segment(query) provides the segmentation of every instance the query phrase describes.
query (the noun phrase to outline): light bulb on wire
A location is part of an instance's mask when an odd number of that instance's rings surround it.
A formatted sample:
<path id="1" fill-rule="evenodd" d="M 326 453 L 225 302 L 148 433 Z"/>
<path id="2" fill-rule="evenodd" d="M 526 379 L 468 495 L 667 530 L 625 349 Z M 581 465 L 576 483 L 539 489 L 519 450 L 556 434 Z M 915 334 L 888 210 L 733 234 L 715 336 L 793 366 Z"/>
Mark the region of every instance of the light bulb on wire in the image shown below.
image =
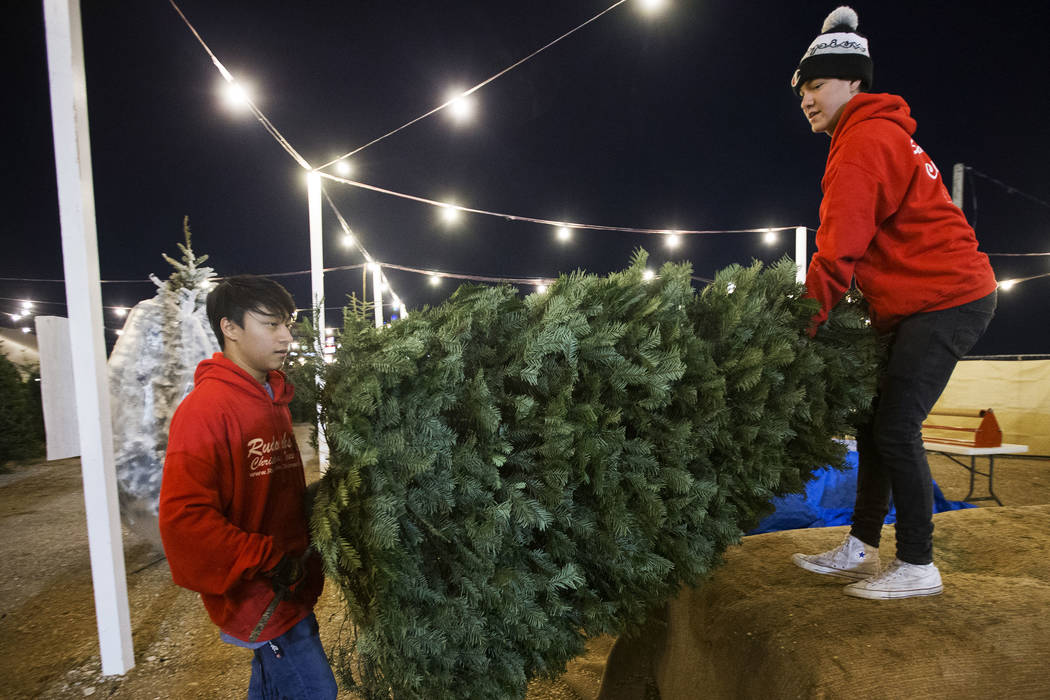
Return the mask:
<path id="1" fill-rule="evenodd" d="M 535 290 L 537 294 L 545 294 L 547 291 L 547 285 L 541 283 L 535 286 Z"/>
<path id="2" fill-rule="evenodd" d="M 640 9 L 644 14 L 651 15 L 657 14 L 665 9 L 668 3 L 667 0 L 636 0 Z"/>
<path id="3" fill-rule="evenodd" d="M 342 238 L 342 243 L 344 247 L 349 248 L 353 247 L 355 243 L 355 239 L 352 233 L 345 233 Z"/>
<path id="4" fill-rule="evenodd" d="M 763 242 L 767 245 L 772 245 L 776 244 L 778 240 L 778 236 L 777 232 L 771 229 L 767 229 L 763 235 Z"/>
<path id="5" fill-rule="evenodd" d="M 451 225 L 457 223 L 461 217 L 461 212 L 456 204 L 452 203 L 445 203 L 440 206 L 440 213 L 442 221 L 447 225 Z"/>
<path id="6" fill-rule="evenodd" d="M 249 109 L 251 96 L 249 88 L 245 84 L 231 80 L 224 83 L 222 89 L 222 96 L 225 102 L 228 107 L 237 111 L 245 111 Z"/>
<path id="7" fill-rule="evenodd" d="M 566 226 L 561 226 L 557 228 L 556 233 L 557 239 L 561 242 L 567 242 L 571 239 L 572 235 L 571 229 Z"/>
<path id="8" fill-rule="evenodd" d="M 670 232 L 666 235 L 665 244 L 669 249 L 676 249 L 679 245 L 681 241 L 680 236 L 674 232 Z"/>
<path id="9" fill-rule="evenodd" d="M 454 122 L 462 124 L 472 121 L 475 113 L 475 98 L 471 95 L 463 93 L 460 89 L 451 92 L 445 101 L 449 101 L 447 108 L 449 116 Z"/>
<path id="10" fill-rule="evenodd" d="M 999 288 L 1005 291 L 1009 291 L 1017 284 L 1017 280 L 1010 279 L 999 282 Z"/>
<path id="11" fill-rule="evenodd" d="M 344 160 L 338 160 L 334 166 L 337 174 L 344 177 L 349 176 L 352 172 L 352 166 L 348 161 Z"/>
<path id="12" fill-rule="evenodd" d="M 439 286 L 441 283 L 441 277 L 435 274 L 431 274 L 428 281 L 431 286 Z"/>
<path id="13" fill-rule="evenodd" d="M 654 271 L 650 269 L 646 269 L 643 273 L 643 280 L 648 281 L 652 280 L 655 276 Z"/>

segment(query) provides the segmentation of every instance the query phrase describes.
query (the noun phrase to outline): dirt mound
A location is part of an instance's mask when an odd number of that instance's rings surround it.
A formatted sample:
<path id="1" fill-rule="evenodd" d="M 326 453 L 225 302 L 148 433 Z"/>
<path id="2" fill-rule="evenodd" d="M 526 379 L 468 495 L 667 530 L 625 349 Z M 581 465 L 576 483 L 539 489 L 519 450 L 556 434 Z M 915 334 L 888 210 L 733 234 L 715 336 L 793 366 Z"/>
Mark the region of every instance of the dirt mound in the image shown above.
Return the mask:
<path id="1" fill-rule="evenodd" d="M 846 597 L 840 590 L 848 581 L 809 573 L 790 564 L 792 552 L 814 552 L 835 545 L 847 531 L 846 527 L 788 531 L 750 537 L 726 554 L 726 563 L 701 587 L 684 591 L 666 609 L 663 620 L 653 622 L 639 639 L 619 641 L 611 654 L 601 694 L 603 700 L 644 697 L 635 678 L 651 676 L 663 700 L 703 698 L 1007 697 L 1050 698 L 1050 559 L 1045 555 L 1050 527 L 1050 505 L 954 511 L 935 515 L 935 550 L 946 590 L 939 596 L 893 601 L 873 601 Z M 880 557 L 889 562 L 894 557 L 893 526 L 885 527 Z"/>

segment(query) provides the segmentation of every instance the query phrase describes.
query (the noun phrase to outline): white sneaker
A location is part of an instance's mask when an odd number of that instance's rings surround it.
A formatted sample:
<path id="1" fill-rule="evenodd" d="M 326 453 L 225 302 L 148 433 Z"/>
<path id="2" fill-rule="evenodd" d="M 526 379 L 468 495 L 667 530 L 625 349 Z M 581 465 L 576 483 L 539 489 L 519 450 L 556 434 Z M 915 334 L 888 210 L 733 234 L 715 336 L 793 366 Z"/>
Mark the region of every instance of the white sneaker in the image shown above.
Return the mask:
<path id="1" fill-rule="evenodd" d="M 839 547 L 820 554 L 808 555 L 797 553 L 793 555 L 792 560 L 797 566 L 812 572 L 842 577 L 859 581 L 878 574 L 879 565 L 879 554 L 877 548 L 868 545 L 852 535 L 847 535 L 843 542 Z"/>
<path id="2" fill-rule="evenodd" d="M 918 565 L 907 563 L 896 558 L 885 570 L 872 578 L 847 585 L 844 590 L 845 594 L 855 597 L 874 599 L 889 599 L 936 595 L 942 593 L 943 587 L 939 571 L 934 564 Z"/>

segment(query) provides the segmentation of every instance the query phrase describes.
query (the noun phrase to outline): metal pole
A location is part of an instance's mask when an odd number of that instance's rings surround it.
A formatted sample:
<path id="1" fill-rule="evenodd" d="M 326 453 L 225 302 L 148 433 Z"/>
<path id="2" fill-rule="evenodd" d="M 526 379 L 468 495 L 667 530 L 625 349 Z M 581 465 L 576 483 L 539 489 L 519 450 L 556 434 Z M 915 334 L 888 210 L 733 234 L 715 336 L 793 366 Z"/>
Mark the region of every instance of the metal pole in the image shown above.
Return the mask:
<path id="1" fill-rule="evenodd" d="M 382 327 L 384 322 L 383 311 L 382 280 L 382 275 L 381 266 L 377 263 L 372 263 L 371 265 L 373 280 L 373 291 L 374 303 L 375 323 L 377 328 Z"/>
<path id="2" fill-rule="evenodd" d="M 323 254 L 321 180 L 319 173 L 312 171 L 308 173 L 308 199 L 312 295 L 312 307 L 316 310 L 317 316 L 315 332 L 317 336 L 314 340 L 318 357 L 323 358 L 326 330 L 324 299 Z M 319 470 L 322 475 L 326 472 L 329 462 L 329 450 L 324 431 L 324 426 L 318 421 L 318 448 Z M 323 388 L 323 378 L 319 376 L 315 379 L 319 390 Z M 320 416 L 320 405 L 318 405 L 318 416 Z"/>
<path id="3" fill-rule="evenodd" d="M 795 251 L 796 273 L 796 282 L 804 284 L 806 279 L 807 265 L 807 229 L 803 225 L 795 228 Z"/>
<path id="4" fill-rule="evenodd" d="M 957 163 L 953 166 L 952 189 L 952 201 L 958 208 L 963 209 L 965 167 L 963 163 Z"/>
<path id="5" fill-rule="evenodd" d="M 134 666 L 134 659 L 112 439 L 110 404 L 101 297 L 81 19 L 79 0 L 44 0 L 44 8 L 57 183 L 71 346 L 77 349 L 72 358 L 90 559 L 102 671 L 104 675 L 122 675 Z"/>

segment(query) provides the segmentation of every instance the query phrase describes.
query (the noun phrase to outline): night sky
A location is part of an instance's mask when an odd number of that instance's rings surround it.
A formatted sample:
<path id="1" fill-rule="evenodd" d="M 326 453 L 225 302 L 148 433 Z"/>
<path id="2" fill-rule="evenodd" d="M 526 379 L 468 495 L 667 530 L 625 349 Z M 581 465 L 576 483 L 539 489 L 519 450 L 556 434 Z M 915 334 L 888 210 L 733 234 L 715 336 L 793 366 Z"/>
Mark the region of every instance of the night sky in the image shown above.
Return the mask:
<path id="1" fill-rule="evenodd" d="M 834 2 L 670 0 L 664 13 L 646 18 L 631 0 L 477 92 L 477 113 L 470 125 L 456 125 L 440 112 L 362 151 L 352 159 L 354 179 L 400 192 L 520 216 L 633 228 L 714 229 L 818 225 L 819 187 L 830 139 L 810 133 L 788 81 Z M 160 253 L 177 256 L 184 216 L 189 215 L 197 253 L 207 253 L 218 273 L 283 273 L 309 269 L 305 173 L 250 114 L 233 112 L 217 97 L 222 78 L 167 0 L 84 2 L 83 19 L 101 274 L 104 280 L 142 279 L 171 272 Z M 477 84 L 610 6 L 614 0 L 572 0 L 405 2 L 179 0 L 182 10 L 233 75 L 254 86 L 255 101 L 296 149 L 315 167 L 355 148 L 438 106 L 452 89 Z M 875 89 L 904 95 L 919 125 L 914 139 L 930 154 L 950 184 L 952 165 L 958 161 L 1045 202 L 1050 200 L 1049 12 L 1044 3 L 1017 3 L 897 2 L 854 2 L 875 63 Z M 324 187 L 376 260 L 411 267 L 488 276 L 549 277 L 578 268 L 602 274 L 625 266 L 634 248 L 646 247 L 656 263 L 688 259 L 702 278 L 729 264 L 794 254 L 792 234 L 770 247 L 758 233 L 687 237 L 675 251 L 666 248 L 661 236 L 577 230 L 568 245 L 557 242 L 552 227 L 470 214 L 455 228 L 443 225 L 432 207 L 326 181 Z M 62 278 L 42 5 L 21 0 L 6 6 L 3 49 L 6 81 L 1 278 Z M 980 176 L 968 178 L 965 210 L 986 253 L 1050 252 L 1050 209 Z M 999 313 L 972 355 L 1050 353 L 1050 276 L 1001 292 Z M 0 324 L 11 326 L 18 299 L 65 302 L 62 284 L 0 280 Z M 424 276 L 391 270 L 387 277 L 410 309 L 441 302 L 456 285 L 429 286 Z M 999 280 L 1050 272 L 1050 257 L 992 257 Z M 360 270 L 326 275 L 330 325 L 347 293 L 361 289 Z M 103 304 L 126 307 L 154 294 L 149 284 L 103 284 Z M 325 205 L 326 267 L 362 262 L 342 246 L 336 222 Z M 281 278 L 301 306 L 309 302 L 309 274 Z M 37 304 L 37 312 L 65 315 L 63 304 Z M 116 330 L 123 322 L 107 311 L 106 326 Z"/>

